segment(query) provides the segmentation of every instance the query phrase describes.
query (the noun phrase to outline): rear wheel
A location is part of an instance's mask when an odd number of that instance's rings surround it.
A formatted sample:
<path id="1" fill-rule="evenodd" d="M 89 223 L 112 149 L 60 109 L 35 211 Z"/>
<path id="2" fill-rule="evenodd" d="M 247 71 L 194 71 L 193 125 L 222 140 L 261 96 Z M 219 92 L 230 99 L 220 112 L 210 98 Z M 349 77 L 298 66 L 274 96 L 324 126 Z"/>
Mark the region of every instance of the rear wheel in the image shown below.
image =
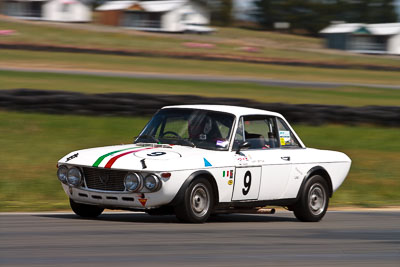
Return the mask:
<path id="1" fill-rule="evenodd" d="M 298 201 L 293 207 L 294 214 L 299 221 L 310 222 L 316 222 L 321 220 L 324 216 L 327 210 L 329 202 L 328 186 L 326 181 L 321 175 L 315 175 L 308 179 L 301 193 Z"/>
<path id="2" fill-rule="evenodd" d="M 90 205 L 78 203 L 74 202 L 71 198 L 70 200 L 70 206 L 74 213 L 82 217 L 89 218 L 95 218 L 99 216 L 104 210 L 105 209 L 94 205 Z"/>
<path id="3" fill-rule="evenodd" d="M 175 213 L 178 219 L 184 222 L 197 223 L 204 223 L 209 217 L 212 211 L 214 198 L 212 188 L 210 184 L 207 179 L 203 178 L 199 178 L 194 180 L 186 189 L 184 195 L 183 201 L 175 207 Z"/>

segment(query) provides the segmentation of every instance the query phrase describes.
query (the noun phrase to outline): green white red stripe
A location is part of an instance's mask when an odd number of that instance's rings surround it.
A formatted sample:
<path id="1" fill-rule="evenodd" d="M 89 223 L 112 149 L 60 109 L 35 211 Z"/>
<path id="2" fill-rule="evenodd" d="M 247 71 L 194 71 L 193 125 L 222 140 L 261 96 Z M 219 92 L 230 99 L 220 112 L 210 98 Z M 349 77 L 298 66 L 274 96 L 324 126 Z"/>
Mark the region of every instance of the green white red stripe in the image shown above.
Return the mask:
<path id="1" fill-rule="evenodd" d="M 98 167 L 103 160 L 107 157 L 119 152 L 133 149 L 137 149 L 139 147 L 129 147 L 131 148 L 127 148 L 114 151 L 110 152 L 99 157 L 92 166 L 94 167 Z"/>
<path id="2" fill-rule="evenodd" d="M 129 151 L 128 151 L 124 153 L 120 154 L 116 156 L 115 156 L 108 161 L 104 168 L 111 168 L 112 166 L 115 162 L 115 161 L 124 156 L 129 154 L 145 150 L 152 149 L 151 147 L 147 147 L 149 148 L 145 148 Z"/>

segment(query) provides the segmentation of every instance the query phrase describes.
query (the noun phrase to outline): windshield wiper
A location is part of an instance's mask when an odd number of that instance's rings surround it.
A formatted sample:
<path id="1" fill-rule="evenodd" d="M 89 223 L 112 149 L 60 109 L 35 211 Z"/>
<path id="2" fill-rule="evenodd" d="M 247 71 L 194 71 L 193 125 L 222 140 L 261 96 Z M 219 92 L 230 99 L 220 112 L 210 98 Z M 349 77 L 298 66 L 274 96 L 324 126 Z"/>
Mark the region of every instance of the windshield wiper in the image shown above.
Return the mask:
<path id="1" fill-rule="evenodd" d="M 159 144 L 160 142 L 158 139 L 151 135 L 140 135 L 140 136 L 136 138 L 136 141 L 143 139 L 150 139 L 155 143 Z"/>
<path id="2" fill-rule="evenodd" d="M 196 147 L 196 146 L 192 141 L 185 139 L 179 139 L 179 141 L 181 141 L 192 147 Z"/>

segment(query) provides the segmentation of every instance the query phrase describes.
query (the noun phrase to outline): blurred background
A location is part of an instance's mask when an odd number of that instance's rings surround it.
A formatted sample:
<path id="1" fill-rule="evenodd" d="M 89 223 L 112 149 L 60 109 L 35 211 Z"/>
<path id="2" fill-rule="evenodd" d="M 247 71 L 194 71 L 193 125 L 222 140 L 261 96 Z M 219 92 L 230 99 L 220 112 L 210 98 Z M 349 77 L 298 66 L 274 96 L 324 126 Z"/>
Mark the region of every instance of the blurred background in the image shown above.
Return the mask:
<path id="1" fill-rule="evenodd" d="M 289 121 L 307 146 L 342 151 L 352 158 L 353 164 L 348 178 L 332 199 L 332 206 L 384 207 L 382 206 L 400 206 L 400 0 L 196 0 L 132 1 L 80 0 L 0 0 L 0 166 L 0 211 L 68 210 L 69 205 L 56 176 L 56 163 L 65 154 L 78 149 L 132 142 L 155 111 L 164 105 L 202 103 L 231 104 L 268 109 L 282 113 Z"/>

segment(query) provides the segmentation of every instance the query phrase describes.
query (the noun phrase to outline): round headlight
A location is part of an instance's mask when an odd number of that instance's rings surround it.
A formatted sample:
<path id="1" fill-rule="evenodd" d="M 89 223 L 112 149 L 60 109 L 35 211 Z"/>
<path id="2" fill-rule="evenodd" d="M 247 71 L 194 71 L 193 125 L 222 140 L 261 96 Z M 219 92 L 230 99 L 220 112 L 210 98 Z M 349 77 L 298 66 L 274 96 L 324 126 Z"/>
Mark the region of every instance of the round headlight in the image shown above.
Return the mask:
<path id="1" fill-rule="evenodd" d="M 161 185 L 159 178 L 155 175 L 153 174 L 147 175 L 144 181 L 144 186 L 149 190 L 153 192 L 154 191 L 158 190 Z"/>
<path id="2" fill-rule="evenodd" d="M 137 173 L 128 173 L 125 177 L 124 182 L 126 190 L 133 192 L 135 192 L 141 189 L 142 185 L 142 180 L 141 176 Z"/>
<path id="3" fill-rule="evenodd" d="M 80 185 L 82 180 L 82 175 L 79 169 L 74 167 L 68 170 L 68 174 L 67 179 L 68 183 L 72 186 L 74 186 L 76 187 Z"/>
<path id="4" fill-rule="evenodd" d="M 57 176 L 60 181 L 65 184 L 67 184 L 68 169 L 67 167 L 62 165 L 62 166 L 59 167 L 57 171 Z"/>

